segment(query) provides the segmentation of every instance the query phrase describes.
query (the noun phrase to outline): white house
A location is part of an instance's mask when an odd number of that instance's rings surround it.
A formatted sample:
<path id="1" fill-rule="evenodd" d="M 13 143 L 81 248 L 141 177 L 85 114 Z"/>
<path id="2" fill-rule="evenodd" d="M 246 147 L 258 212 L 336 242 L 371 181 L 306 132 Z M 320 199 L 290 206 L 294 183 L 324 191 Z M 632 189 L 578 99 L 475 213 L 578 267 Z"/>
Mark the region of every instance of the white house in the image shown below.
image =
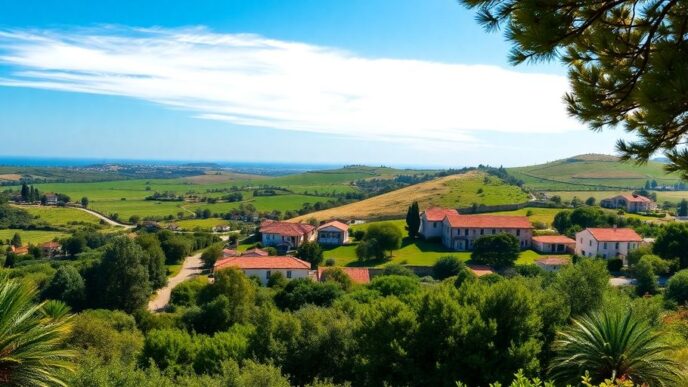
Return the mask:
<path id="1" fill-rule="evenodd" d="M 286 250 L 293 249 L 298 247 L 305 242 L 313 241 L 315 237 L 315 227 L 309 224 L 272 221 L 266 221 L 261 224 L 260 231 L 262 238 L 262 242 L 263 246 L 272 246 Z"/>
<path id="2" fill-rule="evenodd" d="M 629 252 L 639 247 L 643 240 L 633 229 L 627 228 L 588 228 L 584 230 L 576 233 L 576 246 L 575 253 L 581 256 L 592 257 L 599 256 L 606 259 L 615 258 L 620 258 L 625 259 Z"/>
<path id="3" fill-rule="evenodd" d="M 605 208 L 617 209 L 621 208 L 628 212 L 647 212 L 655 210 L 657 206 L 655 202 L 648 198 L 640 195 L 628 194 L 623 194 L 601 200 L 600 205 Z"/>
<path id="4" fill-rule="evenodd" d="M 325 223 L 317 228 L 317 242 L 324 245 L 336 245 L 336 246 L 345 244 L 349 242 L 349 226 L 346 224 L 335 220 Z"/>
<path id="5" fill-rule="evenodd" d="M 254 276 L 258 278 L 263 285 L 266 285 L 272 273 L 281 272 L 286 279 L 309 278 L 309 272 L 312 264 L 294 257 L 286 256 L 240 256 L 238 257 L 231 257 L 219 260 L 214 264 L 214 271 L 230 268 L 236 268 L 243 271 L 246 276 Z"/>
<path id="6" fill-rule="evenodd" d="M 442 243 L 448 248 L 453 250 L 462 251 L 472 250 L 474 242 L 482 236 L 493 235 L 504 233 L 513 234 L 519 241 L 520 247 L 524 249 L 530 247 L 533 227 L 528 218 L 524 216 L 505 216 L 483 215 L 459 215 L 458 213 L 445 215 L 442 225 Z"/>
<path id="7" fill-rule="evenodd" d="M 419 234 L 423 236 L 426 239 L 441 238 L 443 233 L 442 229 L 443 221 L 446 215 L 458 215 L 457 210 L 453 209 L 434 207 L 427 209 L 420 214 L 420 221 Z"/>
<path id="8" fill-rule="evenodd" d="M 536 250 L 543 253 L 561 253 L 574 252 L 576 241 L 563 235 L 547 235 L 545 236 L 532 236 L 532 247 Z"/>

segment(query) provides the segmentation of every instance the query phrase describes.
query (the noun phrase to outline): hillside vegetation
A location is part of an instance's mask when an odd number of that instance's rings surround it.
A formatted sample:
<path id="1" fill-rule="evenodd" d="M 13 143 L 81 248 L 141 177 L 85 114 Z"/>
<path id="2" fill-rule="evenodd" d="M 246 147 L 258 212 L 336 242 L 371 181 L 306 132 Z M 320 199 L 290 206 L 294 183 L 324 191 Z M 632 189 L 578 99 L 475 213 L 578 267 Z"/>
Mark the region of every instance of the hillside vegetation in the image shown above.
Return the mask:
<path id="1" fill-rule="evenodd" d="M 297 217 L 293 221 L 303 221 L 313 218 L 318 220 L 339 219 L 387 219 L 398 218 L 404 215 L 412 202 L 417 201 L 422 209 L 430 206 L 457 207 L 468 207 L 474 203 L 488 205 L 519 203 L 527 201 L 528 197 L 522 190 L 515 186 L 509 185 L 497 178 L 481 172 L 474 171 L 469 173 L 447 176 L 407 187 L 354 203 Z"/>
<path id="2" fill-rule="evenodd" d="M 589 154 L 576 156 L 543 164 L 508 169 L 509 174 L 523 181 L 526 187 L 535 190 L 557 190 L 561 191 L 578 190 L 626 190 L 640 188 L 649 180 L 656 180 L 659 185 L 673 185 L 680 181 L 679 176 L 675 174 L 665 174 L 662 162 L 650 161 L 644 165 L 638 165 L 620 162 L 617 157 L 606 155 Z"/>

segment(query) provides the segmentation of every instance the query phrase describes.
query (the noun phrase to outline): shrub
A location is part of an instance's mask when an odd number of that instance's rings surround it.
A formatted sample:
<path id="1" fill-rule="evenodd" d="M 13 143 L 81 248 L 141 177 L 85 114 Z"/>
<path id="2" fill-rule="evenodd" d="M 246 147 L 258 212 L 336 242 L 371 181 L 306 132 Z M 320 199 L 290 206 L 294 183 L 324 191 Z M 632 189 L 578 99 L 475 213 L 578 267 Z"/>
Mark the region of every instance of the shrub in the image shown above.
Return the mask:
<path id="1" fill-rule="evenodd" d="M 464 262 L 459 259 L 455 256 L 445 256 L 440 258 L 439 258 L 433 266 L 433 274 L 435 278 L 441 280 L 453 276 L 457 275 L 461 270 L 465 268 Z"/>
<path id="2" fill-rule="evenodd" d="M 623 265 L 623 260 L 620 258 L 610 258 L 607 262 L 607 267 L 608 271 L 613 272 L 618 272 L 622 269 Z"/>
<path id="3" fill-rule="evenodd" d="M 414 272 L 408 268 L 400 264 L 393 263 L 385 266 L 382 275 L 391 275 L 412 276 L 410 277 L 416 276 Z"/>
<path id="4" fill-rule="evenodd" d="M 471 257 L 475 262 L 491 265 L 498 267 L 512 266 L 520 254 L 520 245 L 519 240 L 515 235 L 504 233 L 480 237 L 475 241 Z"/>
<path id="5" fill-rule="evenodd" d="M 409 295 L 417 292 L 419 288 L 418 279 L 406 276 L 391 275 L 389 276 L 379 276 L 374 278 L 370 285 L 370 288 L 379 292 L 384 296 L 388 296 L 392 295 L 399 296 Z"/>
<path id="6" fill-rule="evenodd" d="M 688 269 L 686 270 L 682 270 L 676 273 L 668 282 L 666 293 L 666 297 L 674 301 L 680 305 L 684 305 L 688 300 Z"/>
<path id="7" fill-rule="evenodd" d="M 335 259 L 331 258 L 329 258 L 325 260 L 325 266 L 331 267 L 335 265 L 336 262 Z"/>
<path id="8" fill-rule="evenodd" d="M 353 283 L 351 279 L 347 273 L 343 269 L 335 267 L 325 269 L 322 274 L 320 281 L 327 282 L 332 282 L 338 284 L 343 290 L 347 291 L 352 288 Z"/>

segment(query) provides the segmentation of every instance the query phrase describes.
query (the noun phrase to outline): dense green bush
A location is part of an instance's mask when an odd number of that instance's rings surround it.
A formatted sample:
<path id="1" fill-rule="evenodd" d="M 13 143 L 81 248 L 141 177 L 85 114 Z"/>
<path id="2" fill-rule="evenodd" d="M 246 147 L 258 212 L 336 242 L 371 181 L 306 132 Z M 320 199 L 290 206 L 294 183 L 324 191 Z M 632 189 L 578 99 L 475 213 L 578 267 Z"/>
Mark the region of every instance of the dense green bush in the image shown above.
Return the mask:
<path id="1" fill-rule="evenodd" d="M 607 267 L 608 271 L 613 273 L 615 272 L 619 272 L 623 267 L 623 260 L 620 258 L 610 258 L 606 261 L 607 263 Z"/>
<path id="2" fill-rule="evenodd" d="M 445 256 L 438 259 L 433 266 L 433 274 L 434 278 L 441 280 L 459 274 L 463 270 L 467 268 L 464 262 L 455 256 Z"/>
<path id="3" fill-rule="evenodd" d="M 688 270 L 682 270 L 678 272 L 668 281 L 666 293 L 666 297 L 674 301 L 680 305 L 685 305 L 688 301 Z"/>

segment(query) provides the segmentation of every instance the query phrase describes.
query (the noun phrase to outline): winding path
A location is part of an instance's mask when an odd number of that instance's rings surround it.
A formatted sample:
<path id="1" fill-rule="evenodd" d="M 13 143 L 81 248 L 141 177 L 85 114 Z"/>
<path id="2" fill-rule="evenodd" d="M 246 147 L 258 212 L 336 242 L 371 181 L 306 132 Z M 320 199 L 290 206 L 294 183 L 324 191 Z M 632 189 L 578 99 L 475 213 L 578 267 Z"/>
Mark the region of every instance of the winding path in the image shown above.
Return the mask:
<path id="1" fill-rule="evenodd" d="M 148 310 L 152 312 L 162 312 L 169 303 L 172 289 L 180 283 L 201 274 L 203 267 L 203 263 L 200 258 L 203 253 L 200 252 L 193 255 L 186 257 L 183 263 L 182 268 L 178 274 L 172 278 L 169 279 L 166 286 L 157 290 L 153 298 L 149 301 Z"/>
<path id="2" fill-rule="evenodd" d="M 89 208 L 78 207 L 74 206 L 76 207 L 69 207 L 72 208 L 78 209 L 80 210 L 88 213 L 106 222 L 111 225 L 116 226 L 132 229 L 136 227 L 135 225 L 129 225 L 118 222 L 99 213 L 95 211 L 88 209 Z"/>

